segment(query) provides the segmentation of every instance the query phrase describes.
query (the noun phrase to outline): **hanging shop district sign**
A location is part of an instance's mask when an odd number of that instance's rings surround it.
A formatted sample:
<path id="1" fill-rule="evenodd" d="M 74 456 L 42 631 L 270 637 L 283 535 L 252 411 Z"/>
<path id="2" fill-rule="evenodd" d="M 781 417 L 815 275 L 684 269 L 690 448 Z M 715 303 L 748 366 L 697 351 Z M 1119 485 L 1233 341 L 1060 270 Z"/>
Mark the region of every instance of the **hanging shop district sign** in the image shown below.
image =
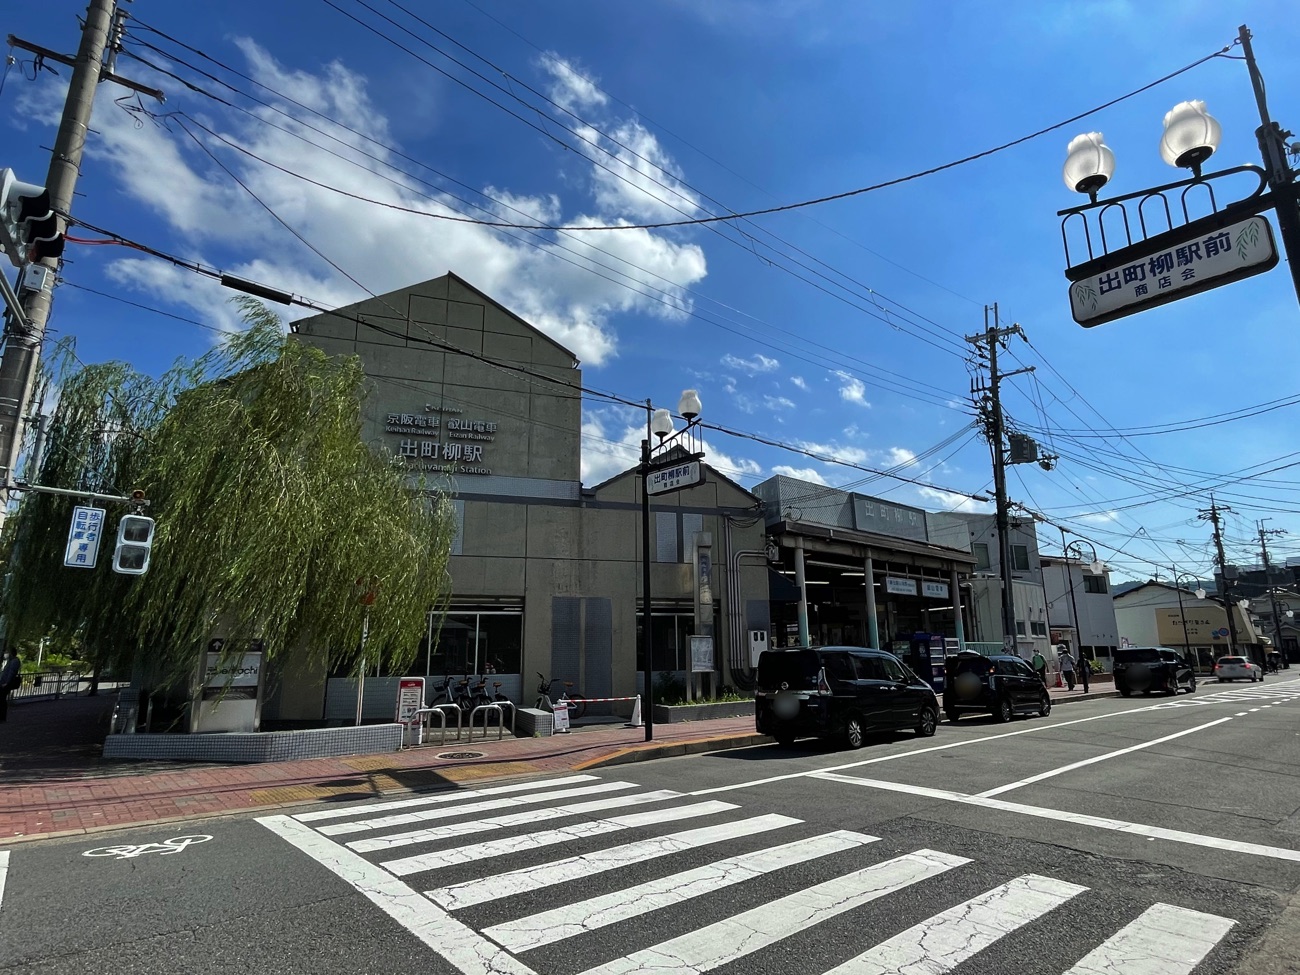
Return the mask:
<path id="1" fill-rule="evenodd" d="M 646 494 L 653 495 L 667 493 L 703 483 L 704 477 L 703 466 L 699 460 L 692 460 L 653 470 L 646 476 Z"/>
<path id="2" fill-rule="evenodd" d="M 1085 327 L 1092 327 L 1175 300 L 1225 285 L 1272 269 L 1279 260 L 1269 220 L 1261 216 L 1253 216 L 1222 228 L 1155 249 L 1138 259 L 1117 267 L 1112 267 L 1072 283 L 1069 290 L 1072 313 L 1076 322 Z"/>

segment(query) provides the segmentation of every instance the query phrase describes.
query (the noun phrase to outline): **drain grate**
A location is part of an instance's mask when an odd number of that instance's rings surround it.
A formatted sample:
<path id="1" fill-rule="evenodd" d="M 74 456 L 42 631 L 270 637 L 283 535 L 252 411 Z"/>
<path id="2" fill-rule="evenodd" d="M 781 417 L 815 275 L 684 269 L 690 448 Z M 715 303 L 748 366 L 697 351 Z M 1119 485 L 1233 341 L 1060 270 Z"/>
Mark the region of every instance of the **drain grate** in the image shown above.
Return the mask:
<path id="1" fill-rule="evenodd" d="M 448 752 L 438 753 L 435 757 L 439 759 L 454 760 L 459 760 L 476 759 L 484 757 L 486 753 L 475 751 L 458 751 L 456 752 Z"/>

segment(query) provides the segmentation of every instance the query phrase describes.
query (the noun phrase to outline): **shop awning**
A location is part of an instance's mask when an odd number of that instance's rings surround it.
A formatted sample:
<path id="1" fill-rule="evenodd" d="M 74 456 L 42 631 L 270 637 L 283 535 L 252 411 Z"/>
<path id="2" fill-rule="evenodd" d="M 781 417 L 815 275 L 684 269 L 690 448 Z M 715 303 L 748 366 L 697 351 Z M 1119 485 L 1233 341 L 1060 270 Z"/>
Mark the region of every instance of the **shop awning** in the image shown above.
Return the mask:
<path id="1" fill-rule="evenodd" d="M 801 599 L 800 587 L 791 581 L 784 575 L 768 567 L 769 601 L 774 602 L 797 602 Z"/>

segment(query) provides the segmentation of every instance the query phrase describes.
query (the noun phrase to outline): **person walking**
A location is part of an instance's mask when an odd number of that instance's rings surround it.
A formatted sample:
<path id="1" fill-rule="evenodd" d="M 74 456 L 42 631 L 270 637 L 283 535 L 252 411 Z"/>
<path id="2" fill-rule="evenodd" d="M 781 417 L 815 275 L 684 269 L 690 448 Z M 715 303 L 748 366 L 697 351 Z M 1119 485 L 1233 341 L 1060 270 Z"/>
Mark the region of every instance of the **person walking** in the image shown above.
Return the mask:
<path id="1" fill-rule="evenodd" d="M 18 652 L 6 650 L 3 656 L 3 661 L 0 665 L 0 721 L 7 721 L 8 700 L 10 692 L 17 689 L 21 681 L 21 661 Z"/>
<path id="2" fill-rule="evenodd" d="M 1046 659 L 1042 653 L 1036 649 L 1032 658 L 1031 664 L 1034 670 L 1045 687 L 1047 686 L 1047 677 L 1046 675 L 1047 663 Z"/>
<path id="3" fill-rule="evenodd" d="M 1083 692 L 1088 694 L 1090 681 L 1090 662 L 1086 656 L 1081 651 L 1078 658 L 1078 672 Z"/>
<path id="4" fill-rule="evenodd" d="M 1063 644 L 1059 649 L 1059 657 L 1062 675 L 1067 685 L 1067 689 L 1073 691 L 1075 684 L 1075 674 L 1074 661 L 1068 649 Z"/>

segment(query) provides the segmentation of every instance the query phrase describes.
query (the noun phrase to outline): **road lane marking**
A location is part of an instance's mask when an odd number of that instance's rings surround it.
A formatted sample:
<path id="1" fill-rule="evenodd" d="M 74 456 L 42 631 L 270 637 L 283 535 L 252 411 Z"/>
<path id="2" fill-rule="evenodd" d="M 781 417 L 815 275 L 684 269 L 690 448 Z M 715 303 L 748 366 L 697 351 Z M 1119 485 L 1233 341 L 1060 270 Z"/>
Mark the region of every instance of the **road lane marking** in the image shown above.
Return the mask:
<path id="1" fill-rule="evenodd" d="M 524 812 L 440 826 L 348 842 L 346 846 L 360 853 L 366 853 L 419 843 L 436 841 L 464 835 L 524 825 L 569 816 L 666 800 L 680 797 L 680 793 L 669 790 L 621 796 L 548 808 L 528 810 Z"/>
<path id="2" fill-rule="evenodd" d="M 830 880 L 706 926 L 660 944 L 589 970 L 582 975 L 698 975 L 729 963 L 871 901 L 970 862 L 965 858 L 928 850 L 921 850 Z"/>
<path id="3" fill-rule="evenodd" d="M 1008 934 L 1046 914 L 1089 888 L 1033 874 L 1020 877 L 925 920 L 829 971 L 825 975 L 894 975 L 901 972 L 913 972 L 936 975 L 947 972 Z M 1116 969 L 1128 975 L 1134 975 L 1133 968 Z"/>
<path id="4" fill-rule="evenodd" d="M 10 851 L 0 851 L 0 907 L 3 907 L 3 900 L 8 870 Z"/>
<path id="5" fill-rule="evenodd" d="M 812 772 L 808 776 L 836 782 L 948 801 L 1057 821 L 1062 821 L 1157 839 L 1251 855 L 1300 863 L 1300 850 L 1276 847 L 1113 819 L 949 791 L 880 780 L 868 779 L 831 772 Z"/>
<path id="6" fill-rule="evenodd" d="M 381 866 L 399 876 L 436 869 L 446 866 L 485 860 L 497 855 L 507 855 L 639 827 L 716 814 L 738 808 L 734 803 L 710 801 L 663 810 L 633 814 L 601 820 L 583 822 L 552 830 L 545 830 L 382 862 Z"/>
<path id="7" fill-rule="evenodd" d="M 1010 791 L 1081 768 L 1157 745 L 1219 725 L 1233 719 L 1225 717 L 1220 719 L 1156 739 L 1072 763 L 1007 784 L 978 794 L 982 798 L 990 797 Z"/>
<path id="8" fill-rule="evenodd" d="M 538 975 L 533 970 L 468 926 L 455 919 L 397 878 L 289 816 L 258 817 L 258 822 L 349 884 L 464 975 Z"/>
<path id="9" fill-rule="evenodd" d="M 679 832 L 520 869 L 425 892 L 430 899 L 449 910 L 455 910 L 554 885 L 558 888 L 568 883 L 579 882 L 592 875 L 669 855 L 674 853 L 799 824 L 801 820 L 777 814 L 768 814 L 732 823 Z"/>
<path id="10" fill-rule="evenodd" d="M 616 781 L 574 788 L 495 799 L 435 809 L 429 809 L 349 822 L 326 825 L 319 828 L 319 832 L 326 835 L 337 835 L 440 819 L 457 817 L 467 814 L 541 803 L 556 799 L 595 794 L 637 787 L 635 783 Z"/>
<path id="11" fill-rule="evenodd" d="M 437 795 L 313 811 L 294 815 L 294 819 L 303 822 L 311 822 L 344 817 L 361 813 L 372 813 L 431 804 L 437 804 L 467 800 L 473 798 L 527 791 L 536 788 L 549 788 L 598 780 L 596 775 L 582 774 L 548 780 L 543 782 L 532 781 L 478 789 L 456 791 Z"/>
<path id="12" fill-rule="evenodd" d="M 1121 971 L 1128 975 L 1188 975 L 1237 922 L 1229 919 L 1161 903 L 1157 903 L 1069 969 L 1064 975 L 1112 975 Z"/>
<path id="13" fill-rule="evenodd" d="M 835 831 L 829 833 L 716 861 L 707 865 L 486 928 L 483 933 L 515 953 L 530 950 L 617 923 L 740 883 L 768 873 L 878 841 L 879 837 L 848 831 Z"/>

